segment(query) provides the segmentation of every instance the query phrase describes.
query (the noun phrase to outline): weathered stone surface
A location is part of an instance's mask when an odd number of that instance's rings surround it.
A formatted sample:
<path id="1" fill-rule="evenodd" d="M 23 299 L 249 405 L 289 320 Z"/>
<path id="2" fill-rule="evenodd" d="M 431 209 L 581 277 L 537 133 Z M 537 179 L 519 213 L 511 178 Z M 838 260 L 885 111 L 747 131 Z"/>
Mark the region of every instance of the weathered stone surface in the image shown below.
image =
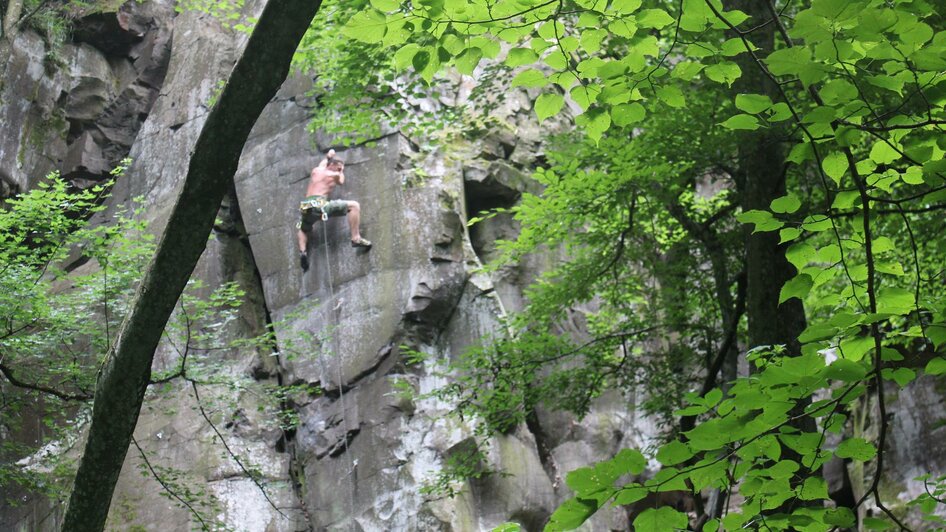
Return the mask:
<path id="1" fill-rule="evenodd" d="M 308 173 L 333 140 L 305 131 L 313 101 L 306 95 L 311 81 L 299 76 L 288 81 L 261 117 L 243 153 L 232 197 L 221 209 L 221 221 L 195 275 L 212 287 L 233 279 L 247 290 L 247 299 L 227 337 L 248 336 L 262 331 L 268 314 L 274 320 L 280 353 L 260 353 L 248 348 L 218 353 L 219 373 L 248 383 L 238 392 L 200 385 L 201 404 L 214 427 L 202 416 L 191 387 L 177 381 L 168 391 L 150 393 L 135 436 L 153 465 L 183 469 L 183 483 L 213 493 L 218 503 L 211 516 L 241 530 L 486 530 L 512 519 L 538 530 L 557 503 L 572 496 L 563 479 L 569 470 L 609 457 L 622 447 L 647 448 L 662 429 L 634 411 L 634 398 L 613 393 L 599 398 L 585 419 L 538 409 L 534 422 L 486 442 L 484 468 L 503 470 L 511 476 L 492 475 L 457 485 L 457 498 L 436 498 L 422 491 L 449 457 L 474 441 L 471 428 L 448 414 L 456 407 L 425 395 L 448 382 L 437 363 L 453 359 L 469 347 L 504 334 L 501 317 L 526 305 L 522 288 L 559 258 L 555 252 L 532 256 L 488 276 L 476 269 L 497 256 L 496 240 L 513 238 L 520 230 L 510 215 L 498 215 L 467 230 L 465 221 L 486 209 L 511 206 L 525 193 L 539 192 L 528 173 L 542 161 L 542 132 L 529 114 L 531 103 L 525 93 L 509 92 L 500 110 L 507 127 L 450 152 L 424 152 L 397 131 L 371 145 L 342 150 L 348 179 L 336 195 L 362 203 L 364 235 L 376 243 L 370 252 L 351 249 L 344 217 L 317 224 L 308 242 L 312 268 L 304 275 L 298 267 L 295 227 Z M 100 175 L 130 150 L 135 163 L 115 191 L 117 205 L 143 195 L 153 230 L 158 232 L 185 170 L 189 151 L 218 86 L 246 37 L 225 31 L 215 20 L 192 12 L 174 16 L 172 1 L 128 2 L 116 11 L 82 19 L 75 42 L 62 51 L 69 69 L 46 71 L 43 39 L 29 32 L 20 35 L 5 66 L 10 76 L 0 82 L 0 117 L 5 135 L 0 136 L 0 179 L 4 194 L 30 186 L 37 176 L 55 167 L 76 178 Z M 888 470 L 902 472 L 902 482 L 883 487 L 891 502 L 912 497 L 923 487 L 910 478 L 946 466 L 931 458 L 946 456 L 937 412 L 944 400 L 935 380 L 924 380 L 889 402 L 892 416 Z M 131 449 L 109 520 L 112 528 L 187 529 L 197 523 L 190 512 L 161 496 L 161 484 L 138 473 L 143 460 Z M 323 395 L 295 394 L 291 400 L 301 422 L 293 433 L 276 425 L 272 405 L 262 400 L 264 387 L 282 382 L 318 384 Z M 625 512 L 612 508 L 593 517 L 584 530 L 621 530 L 629 527 Z M 221 436 L 247 466 L 258 469 L 267 497 L 220 444 Z M 176 367 L 181 355 L 166 343 L 155 358 L 156 370 Z M 402 345 L 429 354 L 426 362 L 410 366 Z M 583 335 L 583 323 L 565 319 L 562 328 L 570 334 Z M 871 472 L 850 471 L 856 487 L 864 488 Z M 30 529 L 55 526 L 55 515 L 47 524 L 25 521 Z M 877 422 L 864 422 L 859 429 L 868 435 Z M 418 108 L 436 108 L 433 102 L 417 100 Z"/>
<path id="2" fill-rule="evenodd" d="M 905 521 L 906 525 L 916 530 L 923 530 L 929 524 L 922 520 L 917 507 L 908 507 L 906 503 L 925 492 L 924 483 L 915 478 L 928 473 L 936 477 L 946 473 L 946 426 L 943 422 L 943 413 L 946 409 L 946 390 L 941 377 L 923 376 L 898 392 L 891 393 L 889 385 L 886 400 L 888 416 L 888 430 L 885 449 L 883 479 L 878 488 L 885 506 Z M 877 442 L 881 425 L 876 396 L 870 396 L 868 400 L 860 402 L 851 415 L 854 426 L 853 436 Z M 855 498 L 859 500 L 871 486 L 876 472 L 876 461 L 865 464 L 861 462 L 849 462 L 847 466 Z M 861 515 L 881 516 L 882 512 L 871 496 L 860 509 Z M 939 515 L 946 517 L 946 508 L 939 507 Z"/>
<path id="3" fill-rule="evenodd" d="M 115 20 L 115 27 L 124 27 L 122 34 L 102 36 L 79 22 L 75 41 L 52 51 L 42 37 L 29 30 L 20 32 L 11 44 L 9 57 L 0 58 L 0 63 L 5 79 L 0 82 L 0 122 L 7 133 L 0 140 L 0 178 L 6 191 L 26 190 L 54 168 L 70 178 L 101 178 L 127 154 L 162 85 L 170 53 L 171 21 L 174 16 L 173 1 L 163 0 L 143 3 L 127 2 L 116 13 L 95 15 L 102 20 Z M 123 35 L 132 35 L 133 39 L 119 46 Z"/>

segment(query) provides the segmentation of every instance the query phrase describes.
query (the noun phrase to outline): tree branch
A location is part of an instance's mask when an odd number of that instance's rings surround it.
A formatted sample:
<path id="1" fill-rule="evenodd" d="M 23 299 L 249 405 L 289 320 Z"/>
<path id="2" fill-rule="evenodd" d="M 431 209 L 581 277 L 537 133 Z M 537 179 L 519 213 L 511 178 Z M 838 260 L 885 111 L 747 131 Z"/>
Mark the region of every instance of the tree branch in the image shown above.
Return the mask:
<path id="1" fill-rule="evenodd" d="M 88 401 L 94 397 L 89 394 L 72 394 L 60 391 L 40 384 L 30 383 L 18 379 L 7 365 L 0 363 L 0 371 L 13 386 L 54 396 L 62 400 L 69 401 Z"/>

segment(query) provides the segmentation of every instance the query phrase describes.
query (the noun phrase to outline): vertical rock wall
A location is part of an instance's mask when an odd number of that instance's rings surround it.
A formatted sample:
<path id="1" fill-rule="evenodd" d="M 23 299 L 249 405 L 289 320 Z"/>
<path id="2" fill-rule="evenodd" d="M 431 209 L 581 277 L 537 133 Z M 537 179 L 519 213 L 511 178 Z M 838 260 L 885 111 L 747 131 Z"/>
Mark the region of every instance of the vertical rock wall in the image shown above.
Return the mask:
<path id="1" fill-rule="evenodd" d="M 75 21 L 72 41 L 61 45 L 50 44 L 40 35 L 29 29 L 19 32 L 10 44 L 10 57 L 0 59 L 3 75 L 0 81 L 0 120 L 4 133 L 0 140 L 0 197 L 28 189 L 49 171 L 58 170 L 67 178 L 80 181 L 101 179 L 127 154 L 145 118 L 149 114 L 164 80 L 171 48 L 171 20 L 173 16 L 173 1 L 157 1 L 148 3 L 127 2 L 119 8 L 90 14 Z"/>
<path id="2" fill-rule="evenodd" d="M 604 396 L 585 420 L 539 410 L 533 421 L 488 442 L 484 467 L 506 471 L 466 482 L 455 499 L 427 495 L 423 489 L 448 458 L 471 445 L 472 429 L 449 415 L 454 407 L 424 395 L 448 382 L 434 366 L 501 332 L 503 312 L 523 308 L 522 288 L 555 260 L 554 255 L 536 256 L 487 278 L 477 268 L 494 256 L 496 239 L 512 237 L 518 229 L 510 218 L 498 216 L 468 232 L 465 221 L 481 209 L 514 204 L 522 193 L 537 191 L 526 175 L 542 158 L 541 134 L 530 117 L 528 98 L 512 95 L 503 111 L 510 128 L 478 142 L 429 153 L 395 130 L 369 145 L 342 151 L 348 179 L 336 196 L 361 202 L 363 233 L 376 244 L 371 251 L 351 249 L 343 217 L 316 224 L 309 241 L 310 272 L 299 270 L 294 228 L 308 173 L 332 142 L 305 132 L 313 101 L 307 97 L 308 80 L 293 77 L 268 106 L 246 145 L 232 191 L 195 275 L 210 287 L 234 280 L 247 292 L 246 301 L 225 333 L 229 339 L 257 335 L 271 322 L 276 329 L 277 353 L 248 347 L 217 352 L 206 359 L 245 384 L 235 389 L 207 384 L 197 386 L 178 381 L 149 393 L 135 436 L 151 466 L 175 469 L 180 485 L 208 493 L 203 513 L 235 530 L 485 530 L 511 519 L 537 531 L 558 502 L 571 495 L 562 478 L 569 470 L 608 457 L 623 446 L 644 447 L 658 429 L 634 414 L 632 397 Z M 62 49 L 64 65 L 50 65 L 46 45 L 35 33 L 21 32 L 5 67 L 8 74 L 0 87 L 0 176 L 6 193 L 27 188 L 46 171 L 58 167 L 75 180 L 95 179 L 129 152 L 135 163 L 114 190 L 116 206 L 144 197 L 145 216 L 158 232 L 185 173 L 190 152 L 214 94 L 245 40 L 207 16 L 187 12 L 174 17 L 172 0 L 129 2 L 116 13 L 87 16 L 73 42 Z M 200 525 L 191 512 L 166 496 L 136 449 L 131 448 L 113 503 L 109 529 L 179 530 Z M 943 425 L 920 406 L 941 404 L 943 394 L 928 382 L 899 396 L 891 441 L 913 441 L 909 448 L 933 448 Z M 322 393 L 294 393 L 287 404 L 298 414 L 299 426 L 284 432 L 265 391 L 276 384 L 311 384 Z M 907 478 L 942 465 L 897 443 L 890 459 L 906 480 L 894 493 L 916 491 Z M 55 530 L 57 510 L 41 512 L 0 515 L 0 529 Z M 620 508 L 600 513 L 585 527 L 589 530 L 626 530 L 627 518 Z M 161 346 L 155 363 L 158 370 L 176 367 L 182 354 L 171 341 Z M 428 361 L 411 365 L 404 348 L 426 352 Z"/>

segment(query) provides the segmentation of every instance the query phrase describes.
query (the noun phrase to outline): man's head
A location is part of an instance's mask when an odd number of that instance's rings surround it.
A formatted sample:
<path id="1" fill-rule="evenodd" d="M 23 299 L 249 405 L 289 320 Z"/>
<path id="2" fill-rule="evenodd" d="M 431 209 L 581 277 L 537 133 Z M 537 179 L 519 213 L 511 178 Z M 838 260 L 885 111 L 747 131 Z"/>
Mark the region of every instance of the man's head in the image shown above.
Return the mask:
<path id="1" fill-rule="evenodd" d="M 343 170 L 344 166 L 344 162 L 340 159 L 332 157 L 334 158 L 328 158 L 327 161 L 326 167 L 332 170 L 339 171 Z"/>

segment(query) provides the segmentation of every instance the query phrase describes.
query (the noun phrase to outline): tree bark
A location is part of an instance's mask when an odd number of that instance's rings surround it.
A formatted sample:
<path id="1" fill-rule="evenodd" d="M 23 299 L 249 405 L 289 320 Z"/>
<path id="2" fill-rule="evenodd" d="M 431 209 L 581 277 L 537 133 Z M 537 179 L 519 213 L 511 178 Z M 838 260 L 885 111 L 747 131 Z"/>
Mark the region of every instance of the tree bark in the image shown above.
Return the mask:
<path id="1" fill-rule="evenodd" d="M 10 0 L 7 5 L 7 8 L 2 21 L 2 28 L 0 28 L 0 39 L 5 39 L 12 42 L 12 37 L 15 36 L 15 28 L 19 20 L 23 6 L 23 0 Z"/>
<path id="2" fill-rule="evenodd" d="M 10 0 L 7 4 L 6 10 L 0 22 L 0 63 L 2 63 L 2 70 L 0 70 L 0 88 L 3 87 L 7 69 L 10 61 L 13 41 L 16 36 L 17 24 L 21 14 L 23 6 L 23 0 Z"/>
<path id="3" fill-rule="evenodd" d="M 777 232 L 752 233 L 749 228 L 746 238 L 746 255 L 748 340 L 750 348 L 765 345 L 786 345 L 790 354 L 800 355 L 800 345 L 797 339 L 807 325 L 802 302 L 796 298 L 778 304 L 781 287 L 796 274 L 795 268 L 785 257 L 786 246 L 779 244 L 780 237 Z M 773 127 L 744 133 L 739 148 L 740 191 L 742 211 L 769 209 L 771 201 L 785 194 L 785 149 L 783 143 L 786 133 L 782 129 Z M 733 85 L 736 93 L 768 94 L 774 102 L 780 100 L 777 88 L 748 54 L 740 54 L 738 61 L 743 76 Z M 760 25 L 771 17 L 764 2 L 757 0 L 733 0 L 728 7 L 738 9 L 751 16 L 755 24 Z M 765 53 L 774 50 L 775 24 L 769 23 L 758 28 L 748 36 L 750 40 Z"/>
<path id="4" fill-rule="evenodd" d="M 273 0 L 267 3 L 245 48 L 207 120 L 195 145 L 183 185 L 150 265 L 144 275 L 129 312 L 101 369 L 97 382 L 89 435 L 76 477 L 62 531 L 99 531 L 104 528 L 112 496 L 137 420 L 150 377 L 153 355 L 171 313 L 205 246 L 222 199 L 237 168 L 242 150 L 250 131 L 264 107 L 272 98 L 287 75 L 292 56 L 320 5 L 320 0 Z"/>

